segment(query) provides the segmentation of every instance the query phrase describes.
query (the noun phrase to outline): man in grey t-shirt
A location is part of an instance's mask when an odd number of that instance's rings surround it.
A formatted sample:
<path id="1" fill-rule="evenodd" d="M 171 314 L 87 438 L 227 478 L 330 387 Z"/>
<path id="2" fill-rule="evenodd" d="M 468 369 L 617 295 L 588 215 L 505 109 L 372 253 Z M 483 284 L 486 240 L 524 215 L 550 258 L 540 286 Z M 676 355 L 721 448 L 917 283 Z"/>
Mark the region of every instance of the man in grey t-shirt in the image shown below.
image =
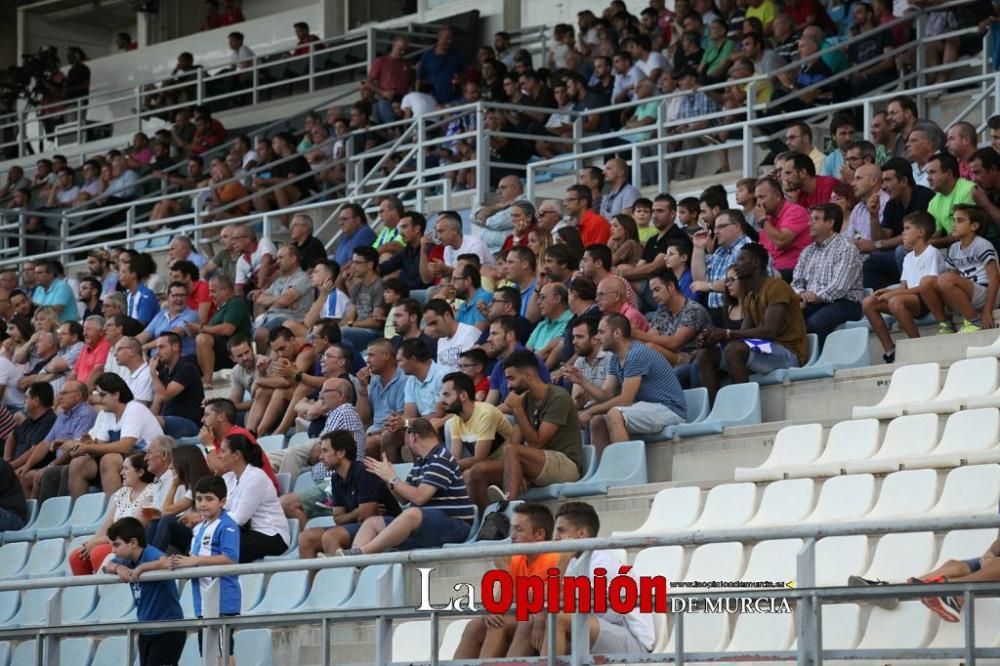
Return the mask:
<path id="1" fill-rule="evenodd" d="M 249 296 L 254 305 L 255 321 L 255 339 L 259 353 L 267 353 L 269 332 L 277 329 L 288 319 L 302 320 L 314 301 L 314 293 L 309 277 L 300 267 L 300 251 L 292 245 L 285 245 L 278 250 L 277 257 L 279 275 L 266 290 L 252 290 Z"/>

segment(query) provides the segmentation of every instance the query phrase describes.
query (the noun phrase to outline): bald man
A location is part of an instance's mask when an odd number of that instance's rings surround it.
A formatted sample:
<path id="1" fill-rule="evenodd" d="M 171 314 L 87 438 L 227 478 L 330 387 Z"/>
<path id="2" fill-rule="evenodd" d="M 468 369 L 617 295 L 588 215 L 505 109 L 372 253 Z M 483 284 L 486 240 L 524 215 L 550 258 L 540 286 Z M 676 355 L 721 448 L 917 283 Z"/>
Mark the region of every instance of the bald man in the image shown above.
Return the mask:
<path id="1" fill-rule="evenodd" d="M 609 314 L 620 313 L 628 319 L 633 328 L 644 332 L 648 331 L 650 327 L 649 323 L 641 313 L 627 302 L 625 280 L 616 276 L 610 276 L 600 281 L 597 289 L 596 302 L 603 314 Z"/>
<path id="2" fill-rule="evenodd" d="M 882 171 L 879 166 L 872 164 L 863 164 L 855 169 L 852 187 L 858 202 L 853 209 L 843 231 L 844 235 L 854 242 L 861 254 L 870 254 L 881 248 L 882 241 L 892 235 L 892 231 L 882 226 L 884 209 L 890 198 L 888 193 L 882 190 Z"/>
<path id="3" fill-rule="evenodd" d="M 496 191 L 497 199 L 496 204 L 484 205 L 475 212 L 473 226 L 476 235 L 480 236 L 492 252 L 498 252 L 506 239 L 513 229 L 513 223 L 510 216 L 511 206 L 516 202 L 524 199 L 523 187 L 520 178 L 514 175 L 508 175 L 499 180 Z"/>

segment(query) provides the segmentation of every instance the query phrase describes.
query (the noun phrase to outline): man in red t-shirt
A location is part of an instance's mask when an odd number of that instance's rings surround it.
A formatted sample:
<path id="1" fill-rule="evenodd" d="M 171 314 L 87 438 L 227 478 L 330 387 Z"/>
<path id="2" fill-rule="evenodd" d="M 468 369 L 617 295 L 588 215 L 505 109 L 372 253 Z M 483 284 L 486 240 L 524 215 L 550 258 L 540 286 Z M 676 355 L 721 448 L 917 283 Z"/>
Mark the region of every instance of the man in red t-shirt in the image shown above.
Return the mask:
<path id="1" fill-rule="evenodd" d="M 404 36 L 399 36 L 394 39 L 390 52 L 377 58 L 373 61 L 367 78 L 363 86 L 373 92 L 376 98 L 376 119 L 378 123 L 388 123 L 396 120 L 390 104 L 395 96 L 401 97 L 411 91 L 413 84 L 413 67 L 406 59 L 407 42 Z"/>
<path id="2" fill-rule="evenodd" d="M 505 657 L 517 626 L 514 614 L 501 615 L 483 615 L 475 618 L 467 624 L 455 653 L 454 659 L 492 659 Z M 554 526 L 552 514 L 547 507 L 538 503 L 526 502 L 514 506 L 510 527 L 510 539 L 513 544 L 534 543 L 551 540 Z M 494 559 L 495 568 L 509 571 L 514 579 L 531 576 L 546 577 L 550 568 L 559 568 L 560 556 L 554 552 L 534 555 L 517 555 Z"/>
<path id="3" fill-rule="evenodd" d="M 591 210 L 593 203 L 593 194 L 588 187 L 581 185 L 574 185 L 567 188 L 564 200 L 564 205 L 567 215 L 576 220 L 576 225 L 580 233 L 581 239 L 585 247 L 596 244 L 606 244 L 610 238 L 610 225 L 607 219 Z"/>
<path id="4" fill-rule="evenodd" d="M 234 404 L 227 398 L 217 398 L 206 401 L 199 438 L 207 451 L 207 461 L 210 468 L 215 474 L 217 469 L 217 459 L 222 440 L 231 435 L 244 435 L 254 446 L 259 446 L 254 435 L 247 430 L 234 424 L 236 416 L 236 410 Z M 265 451 L 262 457 L 262 469 L 274 485 L 277 493 L 281 494 L 280 485 Z"/>
<path id="5" fill-rule="evenodd" d="M 834 187 L 838 181 L 833 177 L 817 175 L 814 162 L 810 157 L 801 153 L 789 153 L 784 161 L 781 176 L 783 189 L 787 198 L 802 207 L 808 209 L 813 206 L 830 203 Z"/>

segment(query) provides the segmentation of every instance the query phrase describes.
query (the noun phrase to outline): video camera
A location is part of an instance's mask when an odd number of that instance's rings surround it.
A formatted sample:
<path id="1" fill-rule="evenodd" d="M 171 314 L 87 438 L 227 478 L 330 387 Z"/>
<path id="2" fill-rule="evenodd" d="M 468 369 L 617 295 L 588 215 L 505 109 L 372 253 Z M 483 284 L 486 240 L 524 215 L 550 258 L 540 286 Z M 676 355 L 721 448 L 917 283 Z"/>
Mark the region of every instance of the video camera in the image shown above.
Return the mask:
<path id="1" fill-rule="evenodd" d="M 32 103 L 38 103 L 45 89 L 45 83 L 50 76 L 52 71 L 59 66 L 59 61 L 56 47 L 50 46 L 40 48 L 39 53 L 26 53 L 22 55 L 22 65 L 10 67 L 5 71 L 0 73 L 0 108 L 11 109 L 15 106 L 18 99 L 25 99 Z"/>

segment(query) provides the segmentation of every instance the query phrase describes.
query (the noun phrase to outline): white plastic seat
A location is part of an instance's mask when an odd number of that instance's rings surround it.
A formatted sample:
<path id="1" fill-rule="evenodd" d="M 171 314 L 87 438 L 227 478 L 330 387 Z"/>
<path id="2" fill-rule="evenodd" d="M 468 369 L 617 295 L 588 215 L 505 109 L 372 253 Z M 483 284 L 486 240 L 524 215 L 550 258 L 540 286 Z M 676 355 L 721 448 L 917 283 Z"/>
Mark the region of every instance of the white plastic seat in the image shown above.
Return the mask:
<path id="1" fill-rule="evenodd" d="M 673 530 L 681 530 L 689 527 L 697 520 L 702 508 L 702 490 L 696 486 L 666 488 L 656 493 L 648 514 L 642 526 L 633 531 L 613 531 L 612 536 L 634 536 L 655 534 Z"/>
<path id="2" fill-rule="evenodd" d="M 882 419 L 894 418 L 903 415 L 905 407 L 913 403 L 926 402 L 934 399 L 940 392 L 940 367 L 938 363 L 925 363 L 899 367 L 893 372 L 887 392 L 878 404 L 870 406 L 854 406 L 852 412 L 852 418 L 857 419 L 871 418 Z"/>
<path id="3" fill-rule="evenodd" d="M 994 515 L 1000 502 L 1000 465 L 995 464 L 958 467 L 950 471 L 946 477 L 940 499 L 930 512 L 931 515 L 960 515 L 964 516 L 983 515 Z"/>
<path id="4" fill-rule="evenodd" d="M 997 529 L 980 529 L 978 530 L 954 530 L 947 533 L 943 538 L 937 560 L 933 568 L 938 568 L 949 560 L 965 560 L 982 555 L 997 537 Z"/>
<path id="5" fill-rule="evenodd" d="M 769 484 L 764 488 L 759 509 L 746 526 L 790 525 L 801 521 L 811 512 L 814 504 L 815 484 L 813 479 L 802 478 L 776 481 Z"/>
<path id="6" fill-rule="evenodd" d="M 23 570 L 28 560 L 31 544 L 27 542 L 15 542 L 17 543 L 4 544 L 0 549 L 0 580 L 14 579 L 21 578 L 20 572 Z"/>
<path id="7" fill-rule="evenodd" d="M 972 359 L 970 358 L 1000 357 L 1000 336 L 989 345 L 981 346 L 967 347 L 966 352 L 966 357 Z"/>
<path id="8" fill-rule="evenodd" d="M 309 571 L 286 571 L 273 574 L 269 580 L 263 597 L 258 605 L 246 614 L 250 615 L 258 615 L 288 612 L 298 608 L 306 598 L 309 588 Z"/>
<path id="9" fill-rule="evenodd" d="M 836 604 L 822 606 L 822 639 L 824 649 L 854 649 L 860 643 L 866 621 L 867 611 L 857 604 Z"/>
<path id="10" fill-rule="evenodd" d="M 737 483 L 718 485 L 709 491 L 706 497 L 702 513 L 691 529 L 717 529 L 740 526 L 746 523 L 755 513 L 757 506 L 757 489 L 754 483 Z"/>
<path id="11" fill-rule="evenodd" d="M 900 582 L 910 576 L 931 570 L 935 557 L 935 540 L 932 532 L 917 532 L 913 533 L 892 533 L 884 535 L 876 545 L 870 566 L 863 577 L 868 579 L 892 582 Z"/>
<path id="12" fill-rule="evenodd" d="M 938 414 L 924 413 L 904 416 L 894 419 L 887 426 L 881 448 L 869 459 L 847 462 L 844 467 L 848 473 L 886 473 L 896 471 L 905 465 L 905 458 L 926 455 L 938 445 L 940 428 Z"/>
<path id="13" fill-rule="evenodd" d="M 636 555 L 631 573 L 638 578 L 644 576 L 664 576 L 668 584 L 672 581 L 683 580 L 686 561 L 685 549 L 681 546 L 662 546 L 645 548 Z M 668 638 L 668 615 L 657 613 L 653 615 L 654 627 L 654 645 L 665 645 Z"/>
<path id="14" fill-rule="evenodd" d="M 853 575 L 862 575 L 870 566 L 870 550 L 868 537 L 864 535 L 850 535 L 823 538 L 817 541 L 815 547 L 815 583 L 817 587 L 830 587 L 846 585 L 848 578 Z"/>
<path id="15" fill-rule="evenodd" d="M 283 450 L 285 447 L 284 435 L 265 435 L 257 439 L 258 443 L 263 450 L 269 453 Z"/>
<path id="16" fill-rule="evenodd" d="M 310 589 L 309 594 L 297 610 L 317 611 L 333 609 L 344 603 L 350 597 L 354 590 L 354 571 L 350 568 L 338 568 L 334 569 L 325 569 L 317 572 Z"/>
<path id="17" fill-rule="evenodd" d="M 768 458 L 758 467 L 747 468 L 739 467 L 735 470 L 734 477 L 736 481 L 760 481 L 777 480 L 784 477 L 784 467 L 791 465 L 803 465 L 815 461 L 822 453 L 824 442 L 823 428 L 820 423 L 787 426 L 781 429 L 776 435 Z"/>
<path id="18" fill-rule="evenodd" d="M 406 621 L 395 626 L 392 636 L 392 662 L 416 662 L 429 661 L 431 657 L 431 621 L 427 620 Z"/>
<path id="19" fill-rule="evenodd" d="M 686 652 L 711 652 L 722 651 L 729 642 L 731 627 L 730 621 L 731 615 L 724 613 L 685 613 L 683 619 L 683 645 Z M 663 651 L 669 653 L 674 651 L 676 629 L 678 624 L 674 622 L 670 634 L 670 638 Z"/>
<path id="20" fill-rule="evenodd" d="M 900 601 L 897 608 L 891 611 L 876 607 L 872 608 L 862 640 L 857 649 L 919 649 L 927 646 L 933 638 L 939 622 L 938 616 L 931 612 L 918 600 Z"/>
<path id="21" fill-rule="evenodd" d="M 843 421 L 832 426 L 827 437 L 826 446 L 820 456 L 811 463 L 785 467 L 785 474 L 789 477 L 821 477 L 834 476 L 842 474 L 845 461 L 865 459 L 873 455 L 878 449 L 880 440 L 879 435 L 879 421 L 873 418 Z"/>
<path id="22" fill-rule="evenodd" d="M 976 645 L 980 647 L 994 647 L 1000 640 L 1000 630 L 997 626 L 996 618 L 1000 617 L 1000 598 L 977 598 L 975 601 L 974 618 Z M 928 647 L 935 648 L 956 648 L 965 646 L 964 617 L 962 622 L 940 622 L 936 634 Z M 981 661 L 991 661 L 977 659 L 977 664 Z"/>
<path id="23" fill-rule="evenodd" d="M 731 639 L 726 649 L 729 652 L 776 651 L 789 649 L 795 637 L 794 615 L 790 613 L 750 613 L 740 613 L 736 620 Z"/>
<path id="24" fill-rule="evenodd" d="M 926 455 L 909 457 L 903 463 L 905 467 L 913 468 L 926 467 L 956 467 L 964 461 L 968 464 L 978 464 L 1000 462 L 1000 408 L 982 408 L 959 411 L 949 416 L 937 447 Z"/>
<path id="25" fill-rule="evenodd" d="M 952 413 L 967 405 L 970 398 L 988 396 L 997 391 L 1000 380 L 1000 371 L 997 358 L 981 358 L 965 359 L 954 362 L 950 367 L 943 387 L 938 395 L 933 400 L 913 402 L 905 406 L 905 412 L 911 414 L 928 412 L 933 413 Z"/>
<path id="26" fill-rule="evenodd" d="M 234 655 L 239 666 L 273 666 L 273 643 L 270 629 L 264 628 L 258 628 L 239 631 L 234 633 L 234 640 L 235 646 Z"/>
<path id="27" fill-rule="evenodd" d="M 740 580 L 745 568 L 745 546 L 740 542 L 719 542 L 704 544 L 697 547 L 691 555 L 685 579 L 693 581 L 728 580 Z"/>
<path id="28" fill-rule="evenodd" d="M 931 469 L 923 470 L 904 470 L 887 475 L 883 481 L 876 504 L 866 518 L 870 520 L 903 518 L 923 515 L 933 508 L 937 499 L 938 479 L 937 472 Z"/>
<path id="29" fill-rule="evenodd" d="M 448 624 L 444 631 L 439 650 L 439 660 L 452 660 L 461 640 L 462 635 L 466 627 L 471 620 L 468 617 L 455 620 Z"/>
<path id="30" fill-rule="evenodd" d="M 802 522 L 810 523 L 838 522 L 858 520 L 870 512 L 876 501 L 875 478 L 870 474 L 856 474 L 831 477 L 822 484 L 814 510 Z"/>
<path id="31" fill-rule="evenodd" d="M 747 565 L 742 577 L 746 581 L 771 581 L 777 583 L 794 582 L 796 570 L 796 558 L 803 545 L 803 539 L 781 539 L 758 542 L 753 548 L 748 558 Z"/>

